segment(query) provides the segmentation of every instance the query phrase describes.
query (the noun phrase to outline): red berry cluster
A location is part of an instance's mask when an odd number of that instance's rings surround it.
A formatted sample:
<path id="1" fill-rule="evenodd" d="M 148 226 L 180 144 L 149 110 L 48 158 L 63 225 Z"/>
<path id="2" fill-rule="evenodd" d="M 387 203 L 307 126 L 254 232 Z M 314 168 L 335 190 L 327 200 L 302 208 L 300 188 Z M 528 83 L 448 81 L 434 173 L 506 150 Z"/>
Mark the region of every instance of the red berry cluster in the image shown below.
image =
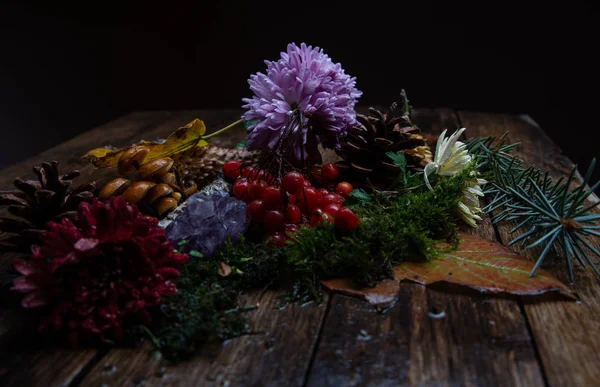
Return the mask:
<path id="1" fill-rule="evenodd" d="M 308 225 L 312 226 L 324 222 L 334 223 L 337 228 L 344 230 L 351 230 L 357 226 L 359 219 L 349 208 L 343 206 L 344 197 L 352 191 L 352 186 L 346 182 L 334 183 L 339 174 L 336 166 L 332 164 L 326 164 L 311 173 L 316 180 L 334 189 L 316 188 L 300 172 L 292 171 L 284 175 L 281 182 L 277 182 L 270 173 L 250 167 L 241 168 L 240 162 L 235 161 L 229 161 L 224 164 L 223 170 L 225 177 L 228 181 L 233 182 L 233 196 L 248 203 L 247 212 L 252 222 L 262 224 L 266 232 L 264 237 L 270 240 L 271 246 L 283 246 L 287 238 L 291 240 L 300 225 Z"/>

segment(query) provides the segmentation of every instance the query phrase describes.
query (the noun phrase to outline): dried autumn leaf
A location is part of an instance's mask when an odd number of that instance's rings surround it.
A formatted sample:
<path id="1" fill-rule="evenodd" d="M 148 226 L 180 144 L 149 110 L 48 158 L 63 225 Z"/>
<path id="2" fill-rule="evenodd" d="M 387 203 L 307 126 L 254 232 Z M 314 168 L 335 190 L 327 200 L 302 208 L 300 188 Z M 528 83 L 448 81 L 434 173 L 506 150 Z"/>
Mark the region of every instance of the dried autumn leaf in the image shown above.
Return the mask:
<path id="1" fill-rule="evenodd" d="M 82 157 L 83 160 L 92 162 L 95 166 L 100 168 L 111 167 L 117 167 L 120 156 L 131 147 L 144 145 L 151 150 L 141 162 L 142 164 L 158 158 L 170 156 L 187 150 L 194 147 L 202 147 L 208 145 L 207 141 L 203 139 L 206 129 L 205 124 L 200 119 L 195 119 L 186 125 L 179 128 L 168 137 L 165 141 L 157 142 L 142 141 L 139 143 L 121 149 L 103 148 L 98 148 L 91 150 Z"/>
<path id="2" fill-rule="evenodd" d="M 220 276 L 225 277 L 229 276 L 231 274 L 232 270 L 230 266 L 223 262 L 219 262 L 219 266 L 218 273 Z"/>
<path id="3" fill-rule="evenodd" d="M 321 284 L 331 291 L 342 294 L 354 297 L 362 298 L 378 309 L 384 309 L 395 303 L 398 297 L 400 289 L 399 281 L 390 279 L 387 279 L 380 282 L 373 288 L 362 288 L 358 289 L 353 287 L 351 281 L 345 278 L 337 278 L 335 279 L 325 280 L 321 281 Z"/>
<path id="4" fill-rule="evenodd" d="M 406 280 L 425 285 L 430 285 L 436 283 L 448 283 L 468 287 L 484 293 L 499 294 L 512 294 L 526 296 L 538 295 L 550 292 L 556 292 L 568 297 L 575 299 L 574 293 L 565 285 L 545 270 L 538 270 L 535 276 L 528 278 L 534 263 L 521 256 L 510 251 L 500 244 L 477 236 L 466 234 L 459 234 L 460 242 L 458 250 L 445 254 L 438 258 L 423 262 L 406 262 L 394 268 L 394 280 L 384 280 L 372 288 L 354 289 L 349 281 L 345 279 L 338 279 L 322 281 L 323 285 L 333 291 L 353 296 L 361 296 L 375 306 L 385 306 L 394 302 L 398 294 L 399 286 L 393 286 L 400 281 Z"/>

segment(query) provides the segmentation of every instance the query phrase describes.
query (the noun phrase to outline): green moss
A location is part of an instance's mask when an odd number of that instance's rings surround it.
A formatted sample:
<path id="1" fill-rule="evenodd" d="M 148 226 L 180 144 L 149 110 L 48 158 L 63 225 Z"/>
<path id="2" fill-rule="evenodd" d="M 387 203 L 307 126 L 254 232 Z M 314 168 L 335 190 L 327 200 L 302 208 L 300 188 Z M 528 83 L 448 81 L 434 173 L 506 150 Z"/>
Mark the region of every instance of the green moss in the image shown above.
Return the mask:
<path id="1" fill-rule="evenodd" d="M 296 279 L 291 299 L 307 300 L 311 298 L 319 300 L 321 295 L 319 280 L 338 277 L 350 278 L 357 287 L 374 286 L 376 282 L 393 276 L 393 266 L 407 259 L 422 260 L 435 256 L 440 250 L 435 246 L 441 241 L 452 242 L 454 246 L 459 241 L 456 237 L 457 227 L 455 213 L 466 176 L 462 174 L 453 178 L 440 180 L 432 192 L 424 189 L 411 192 L 393 200 L 385 199 L 385 195 L 376 196 L 374 200 L 355 206 L 354 210 L 361 219 L 358 227 L 350 233 L 342 233 L 329 224 L 312 228 L 306 227 L 301 228 L 296 235 L 297 242 L 291 244 L 284 251 L 284 259 Z"/>
<path id="2" fill-rule="evenodd" d="M 155 321 L 154 327 L 161 327 L 153 331 L 153 341 L 158 350 L 168 359 L 182 359 L 194 354 L 202 346 L 211 341 L 220 340 L 239 335 L 246 331 L 246 322 L 243 316 L 238 312 L 237 297 L 238 293 L 236 289 L 228 286 L 219 279 L 215 271 L 215 266 L 204 261 L 195 261 L 187 264 L 183 267 L 181 276 L 177 282 L 178 290 L 176 294 L 164 298 L 154 317 Z"/>

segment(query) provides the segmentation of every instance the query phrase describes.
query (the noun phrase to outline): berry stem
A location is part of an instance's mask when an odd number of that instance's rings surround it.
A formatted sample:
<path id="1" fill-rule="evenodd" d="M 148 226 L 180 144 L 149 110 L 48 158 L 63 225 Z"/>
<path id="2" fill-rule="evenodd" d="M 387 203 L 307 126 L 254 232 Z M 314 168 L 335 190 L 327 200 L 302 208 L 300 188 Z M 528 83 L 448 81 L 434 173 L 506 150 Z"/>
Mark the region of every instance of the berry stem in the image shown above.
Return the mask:
<path id="1" fill-rule="evenodd" d="M 244 122 L 243 119 L 241 119 L 217 131 L 204 136 L 201 138 L 205 140 L 222 133 Z"/>

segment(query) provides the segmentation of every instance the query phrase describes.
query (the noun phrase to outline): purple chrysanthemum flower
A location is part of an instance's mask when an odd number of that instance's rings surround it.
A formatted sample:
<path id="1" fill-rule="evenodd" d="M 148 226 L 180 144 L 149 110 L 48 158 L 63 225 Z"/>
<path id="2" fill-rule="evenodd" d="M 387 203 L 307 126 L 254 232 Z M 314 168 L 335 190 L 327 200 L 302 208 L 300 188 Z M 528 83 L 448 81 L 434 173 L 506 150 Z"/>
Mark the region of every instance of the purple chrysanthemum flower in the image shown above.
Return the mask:
<path id="1" fill-rule="evenodd" d="M 287 52 L 281 52 L 281 57 L 277 62 L 265 61 L 267 68 L 266 74 L 260 73 L 252 75 L 249 80 L 250 88 L 255 94 L 252 98 L 244 98 L 246 111 L 242 117 L 245 121 L 259 120 L 257 124 L 252 125 L 247 140 L 248 149 L 261 150 L 267 149 L 285 151 L 289 161 L 296 163 L 304 159 L 319 164 L 322 159 L 317 147 L 319 141 L 326 148 L 336 148 L 348 127 L 356 123 L 356 114 L 354 109 L 357 99 L 363 94 L 355 88 L 356 79 L 346 74 L 339 63 L 335 64 L 319 47 L 308 46 L 303 43 L 299 46 L 288 43 Z M 285 135 L 285 144 L 278 144 L 281 136 L 290 131 L 292 136 Z"/>

